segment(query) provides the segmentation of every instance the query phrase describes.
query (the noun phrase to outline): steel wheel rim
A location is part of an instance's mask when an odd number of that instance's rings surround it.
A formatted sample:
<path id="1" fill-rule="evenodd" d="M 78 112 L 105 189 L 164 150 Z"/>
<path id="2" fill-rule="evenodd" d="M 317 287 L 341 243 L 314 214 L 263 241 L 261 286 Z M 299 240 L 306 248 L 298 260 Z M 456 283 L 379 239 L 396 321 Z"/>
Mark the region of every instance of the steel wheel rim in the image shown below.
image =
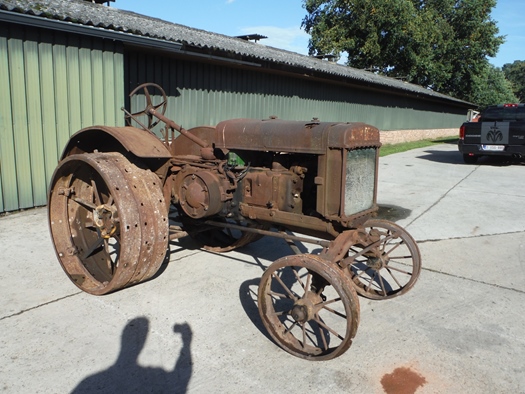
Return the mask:
<path id="1" fill-rule="evenodd" d="M 367 244 L 358 244 L 351 246 L 346 257 L 341 264 L 348 266 L 347 271 L 358 294 L 371 299 L 389 299 L 406 293 L 413 287 L 419 277 L 421 269 L 421 256 L 415 240 L 400 226 L 392 222 L 374 219 L 366 222 L 363 227 L 369 238 Z"/>
<path id="2" fill-rule="evenodd" d="M 261 280 L 258 295 L 259 311 L 264 324 L 274 341 L 286 351 L 298 357 L 313 360 L 327 360 L 340 356 L 349 348 L 356 333 L 359 320 L 359 303 L 356 293 L 348 279 L 338 267 L 316 256 L 310 255 L 297 255 L 285 257 L 274 262 L 266 271 Z M 328 284 L 320 294 L 317 289 L 323 280 Z M 317 274 L 322 280 L 314 279 Z"/>
<path id="3" fill-rule="evenodd" d="M 162 262 L 167 249 L 168 233 L 167 212 L 160 187 L 152 187 L 152 182 L 159 182 L 155 175 L 139 169 L 117 153 L 72 155 L 61 162 L 54 173 L 49 195 L 48 212 L 50 229 L 57 256 L 68 277 L 81 289 L 89 293 L 98 295 L 105 294 L 147 279 L 156 273 Z M 155 219 L 162 224 L 152 225 Z"/>

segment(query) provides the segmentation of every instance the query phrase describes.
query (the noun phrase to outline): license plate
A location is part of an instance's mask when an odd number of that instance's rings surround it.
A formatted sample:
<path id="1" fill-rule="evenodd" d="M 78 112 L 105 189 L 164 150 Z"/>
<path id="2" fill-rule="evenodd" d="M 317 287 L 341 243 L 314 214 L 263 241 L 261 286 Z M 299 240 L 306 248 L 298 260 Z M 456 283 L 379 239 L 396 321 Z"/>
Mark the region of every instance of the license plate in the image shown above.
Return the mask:
<path id="1" fill-rule="evenodd" d="M 482 145 L 482 150 L 487 151 L 504 151 L 505 146 L 503 145 Z"/>

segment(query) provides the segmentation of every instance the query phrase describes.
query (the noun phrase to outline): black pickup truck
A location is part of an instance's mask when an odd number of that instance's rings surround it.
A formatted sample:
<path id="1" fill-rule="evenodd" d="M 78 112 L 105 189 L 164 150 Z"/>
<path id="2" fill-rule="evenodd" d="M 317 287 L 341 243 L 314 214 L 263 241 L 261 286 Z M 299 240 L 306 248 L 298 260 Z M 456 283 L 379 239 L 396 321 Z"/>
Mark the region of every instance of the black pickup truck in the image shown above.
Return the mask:
<path id="1" fill-rule="evenodd" d="M 504 104 L 495 106 L 489 106 L 486 110 L 482 112 L 477 120 L 464 123 L 460 128 L 460 132 L 458 146 L 459 151 L 463 154 L 464 161 L 468 164 L 474 164 L 480 156 L 487 155 L 509 156 L 515 158 L 525 158 L 525 104 Z"/>

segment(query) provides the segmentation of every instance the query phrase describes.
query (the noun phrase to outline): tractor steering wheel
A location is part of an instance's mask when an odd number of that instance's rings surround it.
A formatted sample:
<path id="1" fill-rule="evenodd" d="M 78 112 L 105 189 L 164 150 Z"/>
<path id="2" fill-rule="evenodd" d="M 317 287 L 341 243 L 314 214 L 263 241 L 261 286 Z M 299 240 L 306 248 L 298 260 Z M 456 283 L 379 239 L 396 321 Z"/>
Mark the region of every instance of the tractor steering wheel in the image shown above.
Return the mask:
<path id="1" fill-rule="evenodd" d="M 165 114 L 167 106 L 167 97 L 165 92 L 162 87 L 157 84 L 153 83 L 145 83 L 136 87 L 129 95 L 130 99 L 141 91 L 142 91 L 146 99 L 146 107 L 141 111 L 133 113 L 129 113 L 125 115 L 126 123 L 131 126 L 131 119 L 132 119 L 139 124 L 144 127 L 144 125 L 135 117 L 147 115 L 148 119 L 148 125 L 147 127 L 149 131 L 158 124 L 161 120 L 154 120 L 154 118 L 150 111 L 152 109 L 156 111 L 160 108 L 160 112 L 163 116 Z M 162 98 L 161 102 L 157 104 L 153 104 L 151 95 L 148 88 L 153 88 L 161 92 Z"/>

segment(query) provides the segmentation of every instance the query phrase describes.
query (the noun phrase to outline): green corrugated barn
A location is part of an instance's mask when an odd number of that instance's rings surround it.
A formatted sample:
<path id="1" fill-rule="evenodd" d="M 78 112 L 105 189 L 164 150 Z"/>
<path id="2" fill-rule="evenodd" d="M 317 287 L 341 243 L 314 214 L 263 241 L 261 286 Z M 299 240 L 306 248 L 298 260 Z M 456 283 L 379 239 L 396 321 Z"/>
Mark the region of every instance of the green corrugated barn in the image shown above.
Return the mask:
<path id="1" fill-rule="evenodd" d="M 82 128 L 96 124 L 124 125 L 123 106 L 133 111 L 140 109 L 140 99 L 129 102 L 129 93 L 142 82 L 153 82 L 162 86 L 170 99 L 166 115 L 187 128 L 202 125 L 212 125 L 229 118 L 265 118 L 272 116 L 292 120 L 308 120 L 314 117 L 327 121 L 362 121 L 382 129 L 382 139 L 388 142 L 390 136 L 416 135 L 421 136 L 452 135 L 465 118 L 469 103 L 397 80 L 248 41 L 200 30 L 89 2 L 76 0 L 54 0 L 32 1 L 0 0 L 0 213 L 45 205 L 47 187 L 62 150 L 70 135 Z"/>

